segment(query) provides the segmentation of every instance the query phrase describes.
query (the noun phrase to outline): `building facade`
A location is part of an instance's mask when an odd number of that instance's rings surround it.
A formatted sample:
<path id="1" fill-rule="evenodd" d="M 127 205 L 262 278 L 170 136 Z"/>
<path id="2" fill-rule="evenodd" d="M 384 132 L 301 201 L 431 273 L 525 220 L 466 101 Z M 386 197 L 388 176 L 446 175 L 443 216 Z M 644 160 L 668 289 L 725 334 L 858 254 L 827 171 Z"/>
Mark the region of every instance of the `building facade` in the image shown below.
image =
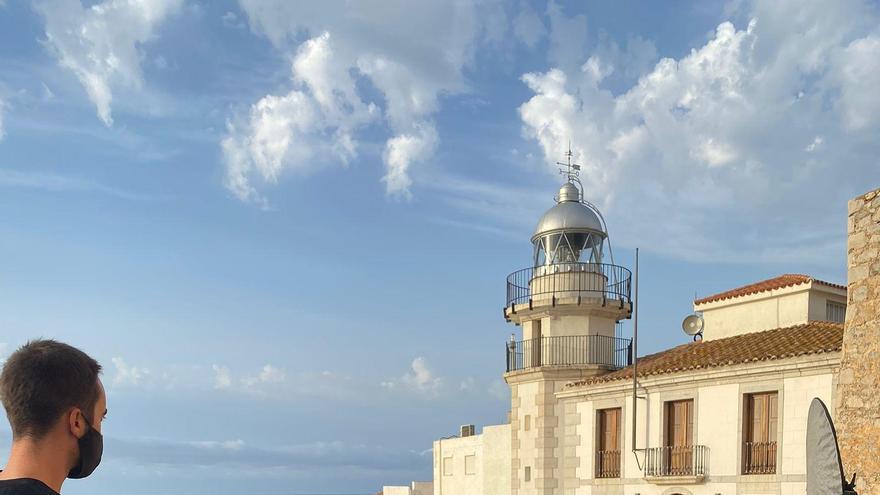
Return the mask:
<path id="1" fill-rule="evenodd" d="M 640 358 L 633 367 L 631 340 L 621 337 L 618 324 L 632 315 L 630 270 L 614 263 L 602 214 L 583 199 L 577 179 L 571 177 L 558 192 L 557 204 L 542 217 L 532 238 L 534 253 L 531 266 L 509 275 L 505 319 L 521 328 L 521 339 L 507 342 L 505 380 L 512 390 L 509 423 L 434 442 L 434 495 L 671 495 L 804 494 L 806 489 L 806 420 L 812 398 L 818 397 L 828 405 L 838 404 L 845 317 L 849 319 L 847 287 L 796 274 L 787 274 L 695 300 L 693 307 L 702 324 L 702 333 L 693 342 Z"/>

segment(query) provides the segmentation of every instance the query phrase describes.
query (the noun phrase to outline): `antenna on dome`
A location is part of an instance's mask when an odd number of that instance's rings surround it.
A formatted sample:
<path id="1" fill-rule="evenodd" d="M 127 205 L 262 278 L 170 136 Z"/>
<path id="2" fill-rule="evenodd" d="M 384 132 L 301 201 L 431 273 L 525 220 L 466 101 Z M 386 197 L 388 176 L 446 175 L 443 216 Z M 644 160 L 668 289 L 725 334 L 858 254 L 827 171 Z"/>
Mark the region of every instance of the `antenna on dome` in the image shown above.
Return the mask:
<path id="1" fill-rule="evenodd" d="M 567 176 L 567 181 L 576 185 L 579 191 L 579 202 L 586 205 L 592 209 L 599 217 L 606 234 L 608 231 L 607 224 L 602 214 L 597 207 L 585 199 L 584 187 L 579 177 L 581 169 L 581 164 L 572 163 L 573 153 L 571 147 L 571 142 L 569 139 L 568 144 L 568 150 L 565 154 L 567 159 L 566 162 L 556 162 L 557 165 L 565 168 L 560 168 L 560 174 Z M 612 263 L 614 263 L 614 256 L 609 237 L 608 242 L 609 253 Z"/>
<path id="2" fill-rule="evenodd" d="M 565 154 L 567 160 L 565 163 L 561 162 L 556 162 L 558 166 L 565 167 L 565 169 L 560 168 L 560 174 L 565 175 L 570 182 L 580 182 L 578 178 L 581 167 L 579 164 L 572 163 L 573 153 L 571 149 L 570 139 L 568 145 L 568 150 Z"/>

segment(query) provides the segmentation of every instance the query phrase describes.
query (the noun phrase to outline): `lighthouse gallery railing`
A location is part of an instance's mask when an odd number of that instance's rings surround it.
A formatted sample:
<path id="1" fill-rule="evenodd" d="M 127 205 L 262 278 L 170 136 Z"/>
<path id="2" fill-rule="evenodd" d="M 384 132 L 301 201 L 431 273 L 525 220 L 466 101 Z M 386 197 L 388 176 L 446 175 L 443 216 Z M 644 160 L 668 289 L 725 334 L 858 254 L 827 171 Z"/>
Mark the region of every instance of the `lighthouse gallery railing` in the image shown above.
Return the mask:
<path id="1" fill-rule="evenodd" d="M 631 364 L 631 340 L 601 335 L 579 335 L 577 336 L 562 336 L 544 337 L 506 343 L 506 367 L 508 372 L 544 366 L 586 365 L 590 364 L 601 365 L 614 369 L 618 369 Z"/>
<path id="2" fill-rule="evenodd" d="M 507 307 L 514 305 L 528 303 L 534 299 L 554 299 L 558 297 L 595 297 L 627 303 L 631 302 L 631 271 L 621 266 L 601 263 L 591 263 L 572 262 L 568 263 L 557 263 L 518 270 L 507 277 Z"/>

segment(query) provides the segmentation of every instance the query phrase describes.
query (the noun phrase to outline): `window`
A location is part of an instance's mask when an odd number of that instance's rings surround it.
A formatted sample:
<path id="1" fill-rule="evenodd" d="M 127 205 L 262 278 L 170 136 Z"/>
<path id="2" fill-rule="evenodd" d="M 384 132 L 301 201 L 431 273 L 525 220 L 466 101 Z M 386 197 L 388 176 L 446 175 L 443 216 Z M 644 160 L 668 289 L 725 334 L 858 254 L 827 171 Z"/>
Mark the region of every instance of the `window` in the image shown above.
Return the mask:
<path id="1" fill-rule="evenodd" d="M 529 415 L 525 415 L 524 418 L 524 431 L 529 431 L 531 428 L 531 416 Z"/>
<path id="2" fill-rule="evenodd" d="M 465 455 L 465 475 L 472 475 L 476 474 L 476 455 Z"/>
<path id="3" fill-rule="evenodd" d="M 776 472 L 776 464 L 778 409 L 778 396 L 776 392 L 766 392 L 745 395 L 744 415 L 743 474 L 772 474 Z"/>
<path id="4" fill-rule="evenodd" d="M 599 438 L 597 444 L 597 467 L 596 478 L 614 478 L 620 476 L 620 458 L 621 408 L 614 409 L 606 409 L 598 411 L 597 428 Z"/>
<path id="5" fill-rule="evenodd" d="M 524 481 L 528 482 L 529 481 L 531 480 L 531 471 L 530 466 L 526 466 L 524 469 Z"/>
<path id="6" fill-rule="evenodd" d="M 693 415 L 694 407 L 693 400 L 667 401 L 665 409 L 666 418 L 664 435 L 665 439 L 664 446 L 661 456 L 662 474 L 669 476 L 693 475 L 694 460 L 693 433 Z"/>
<path id="7" fill-rule="evenodd" d="M 845 304 L 831 301 L 826 301 L 826 320 L 833 322 L 841 323 L 845 321 L 846 306 Z"/>
<path id="8" fill-rule="evenodd" d="M 453 457 L 444 457 L 443 460 L 443 476 L 452 476 L 453 472 Z"/>

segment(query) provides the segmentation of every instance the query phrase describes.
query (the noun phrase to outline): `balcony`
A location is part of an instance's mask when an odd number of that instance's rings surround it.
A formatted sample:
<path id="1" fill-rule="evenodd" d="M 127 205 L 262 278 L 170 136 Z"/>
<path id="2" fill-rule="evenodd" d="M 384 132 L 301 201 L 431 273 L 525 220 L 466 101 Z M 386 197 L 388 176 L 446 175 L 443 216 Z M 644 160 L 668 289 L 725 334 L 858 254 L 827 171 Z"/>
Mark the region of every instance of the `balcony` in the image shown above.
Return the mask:
<path id="1" fill-rule="evenodd" d="M 645 470 L 645 478 L 655 484 L 676 484 L 699 483 L 705 478 L 708 464 L 708 449 L 700 444 L 691 446 L 670 446 L 646 449 Z"/>
<path id="2" fill-rule="evenodd" d="M 775 474 L 776 468 L 777 447 L 776 442 L 744 442 L 743 447 L 743 474 Z"/>
<path id="3" fill-rule="evenodd" d="M 555 336 L 508 342 L 505 346 L 507 372 L 549 366 L 573 366 L 596 365 L 616 369 L 631 365 L 631 340 L 601 335 L 580 335 L 578 336 Z"/>
<path id="4" fill-rule="evenodd" d="M 609 451 L 597 451 L 597 461 L 596 478 L 619 478 L 621 471 L 621 461 L 620 450 Z"/>
<path id="5" fill-rule="evenodd" d="M 559 299 L 566 298 L 576 299 L 580 303 L 583 298 L 594 298 L 601 301 L 603 305 L 611 301 L 616 302 L 620 308 L 631 303 L 631 272 L 626 268 L 612 264 L 571 262 L 572 263 L 557 263 L 518 270 L 507 277 L 507 294 L 506 309 L 510 309 L 513 314 L 517 311 L 516 305 L 527 304 L 531 307 L 533 301 L 554 305 Z"/>

